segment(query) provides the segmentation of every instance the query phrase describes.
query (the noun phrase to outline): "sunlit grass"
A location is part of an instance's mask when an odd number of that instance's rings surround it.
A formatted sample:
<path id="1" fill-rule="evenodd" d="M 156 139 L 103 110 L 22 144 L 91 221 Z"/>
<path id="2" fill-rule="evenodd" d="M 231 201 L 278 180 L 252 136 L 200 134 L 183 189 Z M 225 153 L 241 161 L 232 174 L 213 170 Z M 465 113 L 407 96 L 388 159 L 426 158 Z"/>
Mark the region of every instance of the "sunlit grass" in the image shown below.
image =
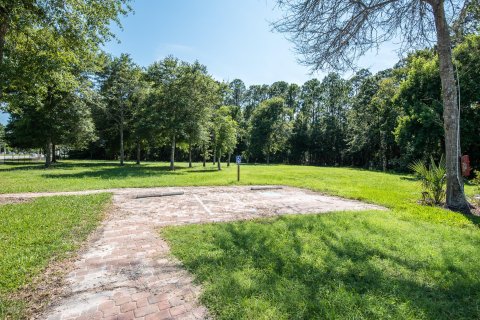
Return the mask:
<path id="1" fill-rule="evenodd" d="M 420 185 L 410 175 L 392 174 L 347 168 L 336 168 L 280 165 L 243 165 L 240 184 L 270 184 L 294 186 L 382 205 L 391 210 L 387 211 L 346 212 L 317 215 L 292 216 L 245 222 L 199 225 L 165 228 L 162 233 L 170 243 L 173 252 L 196 277 L 204 289 L 202 300 L 217 317 L 224 319 L 385 319 L 480 319 L 480 244 L 479 219 L 438 208 L 421 206 L 416 203 L 420 197 Z M 175 172 L 169 172 L 167 163 L 151 163 L 119 167 L 116 163 L 100 162 L 68 161 L 47 170 L 39 166 L 0 166 L 1 193 L 41 191 L 80 190 L 132 187 L 207 185 L 236 185 L 236 166 L 218 172 L 210 163 L 205 169 L 199 163 L 191 170 L 183 162 Z M 468 185 L 465 190 L 471 195 L 475 190 Z"/>
<path id="2" fill-rule="evenodd" d="M 89 233 L 96 227 L 102 218 L 105 207 L 111 197 L 109 194 L 96 194 L 98 195 L 38 198 L 27 203 L 0 205 L 0 319 L 4 319 L 7 315 L 13 318 L 21 317 L 23 301 L 13 301 L 8 297 L 30 282 L 32 278 L 42 272 L 52 260 L 57 260 L 67 257 L 73 253 L 86 238 Z"/>

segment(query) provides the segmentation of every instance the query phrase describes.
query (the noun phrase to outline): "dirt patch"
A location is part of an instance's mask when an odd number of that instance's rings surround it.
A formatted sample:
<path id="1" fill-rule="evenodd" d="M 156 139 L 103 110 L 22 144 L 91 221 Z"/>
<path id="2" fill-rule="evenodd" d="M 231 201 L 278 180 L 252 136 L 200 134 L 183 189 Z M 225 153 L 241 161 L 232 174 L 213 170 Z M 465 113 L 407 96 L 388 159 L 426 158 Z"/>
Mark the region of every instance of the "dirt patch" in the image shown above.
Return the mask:
<path id="1" fill-rule="evenodd" d="M 476 216 L 480 217 L 480 203 L 479 203 L 475 205 L 474 205 L 472 209 L 471 210 L 472 214 Z"/>
<path id="2" fill-rule="evenodd" d="M 14 197 L 1 197 L 0 200 L 0 205 L 11 204 L 17 204 L 30 202 L 34 199 L 30 198 Z"/>

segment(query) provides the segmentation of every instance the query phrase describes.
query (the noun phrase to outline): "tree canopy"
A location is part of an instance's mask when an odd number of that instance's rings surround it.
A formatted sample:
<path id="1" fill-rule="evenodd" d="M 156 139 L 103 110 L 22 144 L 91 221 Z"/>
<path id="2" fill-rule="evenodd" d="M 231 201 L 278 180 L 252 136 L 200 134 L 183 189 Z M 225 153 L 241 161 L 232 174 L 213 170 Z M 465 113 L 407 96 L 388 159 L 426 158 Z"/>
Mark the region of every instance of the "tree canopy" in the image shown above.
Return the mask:
<path id="1" fill-rule="evenodd" d="M 447 173 L 447 206 L 452 209 L 465 212 L 470 211 L 464 192 L 458 159 L 461 155 L 460 144 L 459 111 L 457 90 L 452 59 L 452 30 L 457 31 L 455 35 L 459 38 L 459 34 L 469 30 L 463 26 L 471 25 L 477 30 L 478 21 L 475 14 L 479 3 L 462 0 L 446 2 L 442 0 L 381 0 L 363 1 L 354 0 L 332 1 L 304 0 L 276 0 L 285 10 L 285 15 L 274 25 L 277 30 L 288 34 L 303 62 L 316 70 L 323 69 L 345 70 L 354 66 L 357 59 L 369 51 L 388 41 L 398 37 L 402 42 L 403 51 L 435 43 L 439 59 L 439 73 L 441 82 L 444 122 L 444 137 Z"/>

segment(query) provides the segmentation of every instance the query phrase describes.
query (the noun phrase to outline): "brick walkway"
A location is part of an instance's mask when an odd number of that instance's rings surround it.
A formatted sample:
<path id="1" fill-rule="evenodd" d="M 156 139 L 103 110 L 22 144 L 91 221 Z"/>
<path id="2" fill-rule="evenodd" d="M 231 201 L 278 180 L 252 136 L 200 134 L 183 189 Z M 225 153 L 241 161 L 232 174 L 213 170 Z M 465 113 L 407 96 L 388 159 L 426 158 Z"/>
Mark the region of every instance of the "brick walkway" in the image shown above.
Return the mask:
<path id="1" fill-rule="evenodd" d="M 159 237 L 158 229 L 163 226 L 183 224 L 246 219 L 284 214 L 316 213 L 341 210 L 385 209 L 380 207 L 359 202 L 326 196 L 305 190 L 287 187 L 277 190 L 251 190 L 251 187 L 187 187 L 181 188 L 123 189 L 92 191 L 33 194 L 0 195 L 0 200 L 28 198 L 38 196 L 85 194 L 109 191 L 114 193 L 114 210 L 108 219 L 104 221 L 98 237 L 75 264 L 74 271 L 69 274 L 67 280 L 70 285 L 66 288 L 64 297 L 52 305 L 42 319 L 170 319 L 209 319 L 207 309 L 198 303 L 200 288 L 192 283 L 192 277 L 182 268 L 181 263 L 169 255 L 169 248 L 166 242 Z M 160 197 L 137 198 L 137 196 L 183 190 L 183 195 Z"/>

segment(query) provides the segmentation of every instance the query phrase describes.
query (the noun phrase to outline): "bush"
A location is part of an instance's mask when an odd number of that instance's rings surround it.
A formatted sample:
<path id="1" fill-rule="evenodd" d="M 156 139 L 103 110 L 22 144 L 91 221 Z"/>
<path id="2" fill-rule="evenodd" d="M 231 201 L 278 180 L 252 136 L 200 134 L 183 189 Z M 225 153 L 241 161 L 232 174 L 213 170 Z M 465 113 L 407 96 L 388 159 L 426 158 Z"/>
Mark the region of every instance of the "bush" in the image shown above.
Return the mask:
<path id="1" fill-rule="evenodd" d="M 410 165 L 410 169 L 415 172 L 413 173 L 420 179 L 422 186 L 422 202 L 427 205 L 438 205 L 442 204 L 445 197 L 446 171 L 445 161 L 443 157 L 440 160 L 438 166 L 435 162 L 431 157 L 430 163 L 430 167 L 427 167 L 423 162 L 419 160 L 414 162 Z"/>
<path id="2" fill-rule="evenodd" d="M 473 198 L 474 201 L 477 206 L 480 207 L 480 172 L 478 171 L 474 171 L 475 178 L 472 181 L 475 186 L 476 184 L 476 191 Z"/>

